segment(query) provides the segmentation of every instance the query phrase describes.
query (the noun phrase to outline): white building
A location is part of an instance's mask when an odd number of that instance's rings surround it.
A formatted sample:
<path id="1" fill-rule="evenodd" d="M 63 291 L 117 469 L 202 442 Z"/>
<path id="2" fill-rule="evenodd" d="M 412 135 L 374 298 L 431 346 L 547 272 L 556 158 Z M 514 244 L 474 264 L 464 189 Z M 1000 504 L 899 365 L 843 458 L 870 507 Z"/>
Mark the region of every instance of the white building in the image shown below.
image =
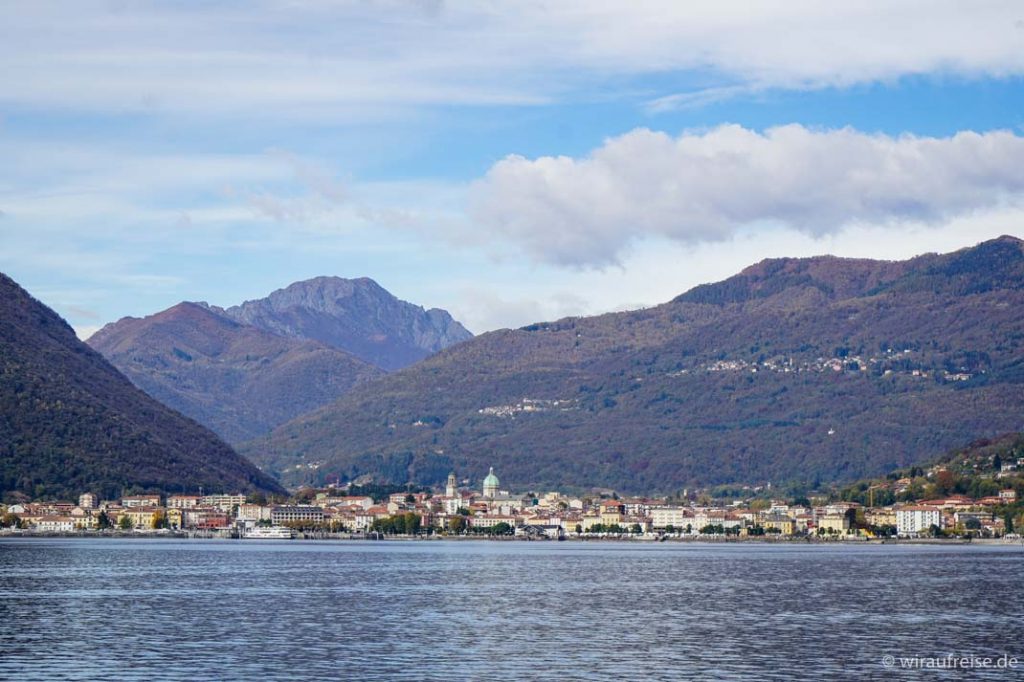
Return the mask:
<path id="1" fill-rule="evenodd" d="M 167 498 L 167 507 L 169 508 L 188 509 L 200 506 L 201 497 L 196 495 L 172 495 Z"/>
<path id="2" fill-rule="evenodd" d="M 469 520 L 471 526 L 475 528 L 491 528 L 501 523 L 505 523 L 514 528 L 521 524 L 518 517 L 509 515 L 482 515 L 471 517 Z"/>
<path id="3" fill-rule="evenodd" d="M 243 504 L 238 506 L 237 519 L 244 521 L 258 521 L 271 519 L 271 507 L 254 504 Z"/>
<path id="4" fill-rule="evenodd" d="M 663 529 L 669 526 L 679 529 L 685 529 L 687 525 L 694 526 L 694 515 L 684 507 L 674 507 L 663 506 L 650 508 L 650 516 L 653 528 Z"/>
<path id="5" fill-rule="evenodd" d="M 214 507 L 224 512 L 230 513 L 235 506 L 240 506 L 246 502 L 245 495 L 241 494 L 215 494 L 204 496 L 201 501 L 202 506 Z"/>
<path id="6" fill-rule="evenodd" d="M 932 525 L 941 528 L 942 516 L 939 509 L 926 506 L 908 506 L 896 510 L 897 522 L 897 531 L 899 536 L 915 536 L 928 533 Z"/>
<path id="7" fill-rule="evenodd" d="M 709 509 L 696 511 L 692 522 L 694 530 L 698 532 L 707 526 L 722 526 L 723 529 L 740 527 L 743 524 L 740 518 L 734 515 L 730 514 L 724 510 Z"/>
<path id="8" fill-rule="evenodd" d="M 44 516 L 38 520 L 35 526 L 37 530 L 47 532 L 70 532 L 75 530 L 76 521 L 74 518 L 63 516 Z"/>
<path id="9" fill-rule="evenodd" d="M 85 493 L 79 496 L 78 506 L 84 509 L 93 509 L 97 507 L 98 503 L 98 499 L 96 495 L 92 493 Z"/>
<path id="10" fill-rule="evenodd" d="M 441 500 L 443 512 L 448 515 L 454 515 L 458 513 L 460 509 L 466 506 L 461 497 L 457 496 L 446 496 Z"/>

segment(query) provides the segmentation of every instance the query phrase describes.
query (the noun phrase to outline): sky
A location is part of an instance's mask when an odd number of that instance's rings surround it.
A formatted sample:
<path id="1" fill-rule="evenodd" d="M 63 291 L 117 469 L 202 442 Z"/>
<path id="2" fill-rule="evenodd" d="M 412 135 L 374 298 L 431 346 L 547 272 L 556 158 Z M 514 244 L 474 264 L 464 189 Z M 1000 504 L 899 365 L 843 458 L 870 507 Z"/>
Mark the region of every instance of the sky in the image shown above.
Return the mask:
<path id="1" fill-rule="evenodd" d="M 721 280 L 766 257 L 826 255 L 893 259 L 963 248 L 1006 233 L 1024 238 L 1024 3 L 1010 2 L 654 1 L 247 0 L 238 2 L 0 1 L 0 269 L 66 318 L 83 338 L 119 317 L 149 315 L 186 299 L 230 306 L 313 276 L 371 277 L 401 299 L 448 310 L 475 333 L 537 321 L 657 305 L 700 283 Z"/>

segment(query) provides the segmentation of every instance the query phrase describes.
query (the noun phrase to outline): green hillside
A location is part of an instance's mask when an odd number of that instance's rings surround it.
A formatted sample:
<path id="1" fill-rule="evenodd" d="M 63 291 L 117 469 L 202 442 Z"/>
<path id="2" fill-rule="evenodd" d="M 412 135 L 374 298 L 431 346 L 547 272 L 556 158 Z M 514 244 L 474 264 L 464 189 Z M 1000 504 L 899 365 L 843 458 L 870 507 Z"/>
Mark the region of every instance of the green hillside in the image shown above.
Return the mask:
<path id="1" fill-rule="evenodd" d="M 54 312 L 33 298 L 8 277 L 0 274 L 0 493 L 9 498 L 20 494 L 35 498 L 72 498 L 87 490 L 111 497 L 127 490 L 195 491 L 201 486 L 207 491 L 282 491 L 277 483 L 239 455 L 207 429 L 154 400 L 133 385 L 98 354 L 76 338 L 73 330 Z"/>
<path id="2" fill-rule="evenodd" d="M 629 491 L 671 491 L 686 485 L 768 481 L 837 482 L 887 472 L 990 433 L 1017 430 L 1024 426 L 1024 255 L 1020 239 L 1005 237 L 954 254 L 925 256 L 901 263 L 827 258 L 766 260 L 721 283 L 699 287 L 669 303 L 646 310 L 563 320 L 482 335 L 355 391 L 330 406 L 299 418 L 241 450 L 289 482 L 322 482 L 369 473 L 382 480 L 436 483 L 452 468 L 478 478 L 493 464 L 509 485 L 532 488 L 607 486 Z"/>

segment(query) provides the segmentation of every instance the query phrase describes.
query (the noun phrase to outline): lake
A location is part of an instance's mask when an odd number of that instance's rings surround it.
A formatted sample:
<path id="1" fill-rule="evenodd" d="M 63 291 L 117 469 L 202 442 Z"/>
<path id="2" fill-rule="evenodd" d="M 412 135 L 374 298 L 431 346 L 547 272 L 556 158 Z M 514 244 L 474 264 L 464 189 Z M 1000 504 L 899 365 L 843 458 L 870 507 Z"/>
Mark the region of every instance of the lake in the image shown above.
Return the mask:
<path id="1" fill-rule="evenodd" d="M 0 680 L 558 680 L 962 679 L 962 671 L 900 669 L 899 657 L 943 658 L 949 655 L 993 658 L 990 667 L 971 669 L 974 679 L 1018 679 L 1024 669 L 1024 551 L 1021 547 L 905 545 L 852 545 L 442 541 L 369 542 L 197 541 L 110 539 L 0 539 Z M 1022 659 L 1013 670 L 993 667 L 1004 654 Z"/>

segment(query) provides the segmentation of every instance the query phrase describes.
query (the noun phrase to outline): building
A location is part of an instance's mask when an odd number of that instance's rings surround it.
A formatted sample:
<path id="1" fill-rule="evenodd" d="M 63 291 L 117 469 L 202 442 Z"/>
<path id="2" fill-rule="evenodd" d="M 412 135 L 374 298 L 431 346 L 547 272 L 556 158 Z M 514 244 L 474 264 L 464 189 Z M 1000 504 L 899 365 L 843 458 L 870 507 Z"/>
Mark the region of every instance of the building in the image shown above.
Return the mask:
<path id="1" fill-rule="evenodd" d="M 869 524 L 875 526 L 897 526 L 897 518 L 895 510 L 888 508 L 871 508 L 865 510 L 865 521 Z"/>
<path id="2" fill-rule="evenodd" d="M 201 497 L 196 495 L 174 495 L 167 498 L 167 508 L 188 509 L 200 506 Z"/>
<path id="3" fill-rule="evenodd" d="M 274 525 L 278 525 L 290 521 L 310 521 L 318 523 L 323 521 L 324 517 L 324 513 L 322 508 L 318 506 L 308 505 L 286 505 L 284 506 L 274 506 L 271 510 L 271 520 Z"/>
<path id="4" fill-rule="evenodd" d="M 625 514 L 625 510 L 624 505 L 617 500 L 606 500 L 601 502 L 600 507 L 600 523 L 605 526 L 622 525 Z"/>
<path id="5" fill-rule="evenodd" d="M 833 534 L 845 534 L 851 527 L 849 514 L 825 514 L 817 518 L 817 528 Z"/>
<path id="6" fill-rule="evenodd" d="M 271 507 L 254 504 L 243 504 L 238 507 L 236 518 L 240 520 L 257 522 L 271 519 Z"/>
<path id="7" fill-rule="evenodd" d="M 237 506 L 245 504 L 245 495 L 241 494 L 216 494 L 204 496 L 201 500 L 202 506 L 214 507 L 223 512 L 230 513 Z"/>
<path id="8" fill-rule="evenodd" d="M 917 505 L 900 508 L 896 511 L 897 521 L 897 531 L 899 536 L 915 536 L 928 533 L 932 525 L 941 528 L 942 519 L 940 510 L 934 507 Z"/>
<path id="9" fill-rule="evenodd" d="M 321 493 L 317 495 L 314 504 L 323 508 L 334 507 L 349 507 L 356 505 L 364 509 L 367 509 L 375 504 L 371 496 L 328 496 Z"/>
<path id="10" fill-rule="evenodd" d="M 192 507 L 179 510 L 182 514 L 184 527 L 190 527 L 200 529 L 209 529 L 222 528 L 230 526 L 230 520 L 226 514 L 215 508 L 209 507 Z"/>
<path id="11" fill-rule="evenodd" d="M 161 496 L 158 494 L 148 494 L 146 495 L 138 495 L 126 496 L 121 499 L 121 504 L 124 508 L 149 507 L 159 507 L 161 502 Z"/>
<path id="12" fill-rule="evenodd" d="M 445 496 L 448 498 L 454 498 L 458 496 L 457 482 L 456 477 L 454 472 L 450 472 L 447 481 L 445 491 Z"/>
<path id="13" fill-rule="evenodd" d="M 122 517 L 127 516 L 129 519 L 133 528 L 150 529 L 154 527 L 154 521 L 159 517 L 164 516 L 162 508 L 156 507 L 126 507 L 117 518 L 119 524 Z"/>
<path id="14" fill-rule="evenodd" d="M 514 528 L 520 525 L 519 518 L 515 516 L 507 515 L 482 515 L 469 518 L 470 525 L 475 528 L 490 528 L 498 525 L 504 523 Z"/>
<path id="15" fill-rule="evenodd" d="M 795 531 L 795 520 L 785 514 L 775 513 L 768 513 L 761 517 L 760 522 L 761 526 L 767 531 L 776 531 L 782 535 L 793 535 Z"/>
<path id="16" fill-rule="evenodd" d="M 675 529 L 684 529 L 689 525 L 692 530 L 694 520 L 692 512 L 682 507 L 653 507 L 650 511 L 650 515 L 653 527 L 659 529 L 663 529 L 671 526 Z"/>
<path id="17" fill-rule="evenodd" d="M 169 508 L 165 511 L 167 524 L 169 529 L 179 530 L 184 527 L 184 513 L 182 509 L 174 508 Z"/>
<path id="18" fill-rule="evenodd" d="M 40 531 L 47 532 L 71 532 L 75 530 L 76 522 L 75 518 L 64 516 L 43 516 L 36 521 L 35 528 Z"/>
<path id="19" fill-rule="evenodd" d="M 84 509 L 93 509 L 97 507 L 98 503 L 98 499 L 96 495 L 92 493 L 83 493 L 79 498 L 78 506 Z"/>
<path id="20" fill-rule="evenodd" d="M 498 494 L 499 479 L 494 473 L 494 468 L 490 466 L 489 473 L 483 482 L 482 494 L 486 498 L 493 498 Z"/>

